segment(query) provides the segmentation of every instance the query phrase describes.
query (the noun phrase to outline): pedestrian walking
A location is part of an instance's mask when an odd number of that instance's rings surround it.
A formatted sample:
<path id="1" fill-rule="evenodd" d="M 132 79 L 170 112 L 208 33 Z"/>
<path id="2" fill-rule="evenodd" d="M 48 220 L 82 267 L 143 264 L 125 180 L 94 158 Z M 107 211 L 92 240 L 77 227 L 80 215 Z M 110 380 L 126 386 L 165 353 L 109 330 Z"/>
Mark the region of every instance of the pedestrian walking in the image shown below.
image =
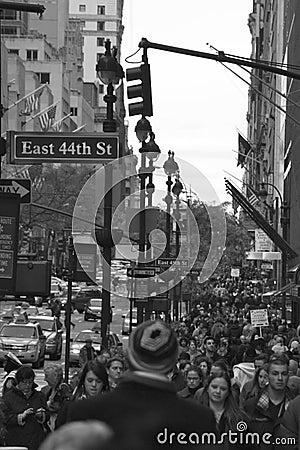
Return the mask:
<path id="1" fill-rule="evenodd" d="M 288 380 L 288 367 L 289 361 L 285 354 L 275 354 L 270 357 L 268 365 L 268 385 L 257 397 L 250 398 L 244 402 L 244 409 L 250 418 L 250 431 L 263 435 L 269 434 L 270 435 L 275 436 L 279 429 L 282 418 L 289 404 L 293 397 L 287 386 Z M 261 450 L 268 450 L 270 446 L 261 442 Z"/>
<path id="2" fill-rule="evenodd" d="M 118 384 L 119 384 L 121 377 L 125 370 L 125 363 L 124 359 L 118 356 L 113 356 L 109 361 L 108 359 L 107 366 L 106 364 L 107 369 L 109 384 L 109 389 L 111 390 L 115 389 Z"/>
<path id="3" fill-rule="evenodd" d="M 37 450 L 44 439 L 45 439 L 46 433 L 44 426 L 50 417 L 46 401 L 44 394 L 36 390 L 37 385 L 34 382 L 35 374 L 31 367 L 23 366 L 16 371 L 16 385 L 4 395 L 3 402 L 3 407 L 7 431 L 6 446 L 17 446 L 26 447 L 30 450 Z"/>
<path id="4" fill-rule="evenodd" d="M 159 321 L 146 321 L 136 327 L 129 339 L 128 356 L 129 371 L 123 375 L 118 385 L 111 393 L 95 398 L 76 402 L 70 406 L 69 421 L 98 419 L 110 425 L 115 433 L 110 449 L 135 450 L 154 450 L 163 448 L 182 449 L 182 438 L 185 442 L 184 449 L 195 449 L 196 439 L 200 442 L 204 433 L 212 433 L 216 432 L 214 415 L 209 409 L 194 402 L 190 402 L 177 396 L 175 388 L 168 379 L 167 375 L 177 363 L 178 347 L 176 336 L 166 323 Z M 212 447 L 205 441 L 201 448 L 207 450 Z"/>
<path id="5" fill-rule="evenodd" d="M 109 390 L 109 385 L 107 372 L 105 366 L 101 362 L 96 359 L 89 361 L 84 365 L 79 376 L 78 382 L 73 392 L 71 397 L 63 403 L 61 410 L 56 419 L 55 428 L 59 428 L 67 421 L 68 411 L 71 403 L 77 400 L 91 398 L 99 395 Z"/>
<path id="6" fill-rule="evenodd" d="M 49 431 L 53 431 L 55 428 L 55 424 L 57 416 L 63 405 L 65 401 L 70 399 L 72 393 L 69 385 L 63 382 L 63 372 L 62 367 L 58 364 L 52 364 L 44 368 L 45 380 L 47 383 L 47 385 L 41 388 L 41 392 L 43 392 L 46 398 L 49 411 L 50 417 L 47 423 L 49 427 Z"/>
<path id="7" fill-rule="evenodd" d="M 91 338 L 87 338 L 85 341 L 85 345 L 80 349 L 79 356 L 79 363 L 80 367 L 83 367 L 86 363 L 88 361 L 92 360 L 97 357 L 97 353 L 95 349 L 92 344 L 93 344 L 93 342 Z"/>
<path id="8" fill-rule="evenodd" d="M 210 376 L 199 400 L 200 403 L 209 407 L 213 412 L 215 416 L 217 424 L 217 431 L 218 441 L 221 445 L 221 448 L 227 450 L 235 449 L 239 450 L 251 448 L 243 442 L 245 442 L 240 435 L 239 423 L 245 423 L 247 430 L 247 423 L 248 419 L 245 413 L 241 411 L 233 393 L 230 376 L 225 372 L 220 376 L 219 374 Z M 236 433 L 237 437 L 236 443 L 234 443 L 229 440 L 229 431 Z"/>

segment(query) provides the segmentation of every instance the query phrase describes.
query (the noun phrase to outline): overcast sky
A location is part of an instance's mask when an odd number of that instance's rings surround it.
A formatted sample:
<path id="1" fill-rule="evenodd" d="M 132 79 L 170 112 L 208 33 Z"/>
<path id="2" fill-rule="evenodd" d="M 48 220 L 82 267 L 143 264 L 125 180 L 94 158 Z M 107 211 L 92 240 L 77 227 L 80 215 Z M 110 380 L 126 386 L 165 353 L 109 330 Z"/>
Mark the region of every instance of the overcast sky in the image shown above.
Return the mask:
<path id="1" fill-rule="evenodd" d="M 220 64 L 210 60 L 149 49 L 148 57 L 151 68 L 153 107 L 154 115 L 150 119 L 157 143 L 165 154 L 170 150 L 175 151 L 175 158 L 184 160 L 191 164 L 207 178 L 215 190 L 221 202 L 232 199 L 225 192 L 224 178 L 228 171 L 239 178 L 243 177 L 241 169 L 237 168 L 238 130 L 247 136 L 247 123 L 246 118 L 248 98 L 248 86 Z M 252 0 L 188 0 L 184 2 L 176 0 L 124 0 L 124 32 L 122 46 L 122 64 L 124 69 L 135 66 L 125 62 L 125 58 L 135 52 L 142 37 L 146 37 L 150 41 L 205 52 L 215 53 L 206 45 L 207 43 L 228 54 L 249 57 L 251 52 L 251 37 L 247 19 L 252 10 Z M 203 201 L 215 201 L 214 195 L 200 193 L 194 179 L 185 173 L 184 182 L 192 187 Z M 139 145 L 134 133 L 134 128 L 139 116 L 129 118 L 130 127 L 129 143 L 138 153 Z M 249 79 L 249 75 L 237 66 L 232 64 L 228 66 L 245 78 Z M 141 50 L 129 60 L 140 64 L 142 54 Z"/>

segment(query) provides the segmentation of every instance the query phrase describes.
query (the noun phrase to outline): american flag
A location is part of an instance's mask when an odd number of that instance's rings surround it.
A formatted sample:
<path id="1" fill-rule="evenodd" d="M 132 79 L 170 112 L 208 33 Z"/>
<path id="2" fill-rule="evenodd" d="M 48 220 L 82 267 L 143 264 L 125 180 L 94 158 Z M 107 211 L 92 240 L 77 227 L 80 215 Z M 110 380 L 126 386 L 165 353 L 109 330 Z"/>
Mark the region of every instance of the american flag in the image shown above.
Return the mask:
<path id="1" fill-rule="evenodd" d="M 48 110 L 42 114 L 38 117 L 42 131 L 48 131 L 51 127 L 53 124 L 55 120 L 56 110 L 56 105 L 54 105 Z"/>
<path id="2" fill-rule="evenodd" d="M 23 112 L 24 115 L 29 115 L 38 110 L 39 98 L 39 96 L 37 96 L 34 94 L 31 95 L 25 99 L 25 108 Z"/>
<path id="3" fill-rule="evenodd" d="M 254 207 L 256 204 L 260 202 L 260 198 L 257 195 L 254 190 L 249 187 L 247 189 L 247 198 L 250 204 Z"/>
<path id="4" fill-rule="evenodd" d="M 21 178 L 27 179 L 31 179 L 29 170 L 31 166 L 30 165 L 26 165 L 28 166 L 25 166 L 18 171 L 16 175 Z"/>
<path id="5" fill-rule="evenodd" d="M 42 187 L 45 180 L 41 175 L 36 175 L 32 183 L 32 186 L 34 189 L 39 191 Z"/>
<path id="6" fill-rule="evenodd" d="M 61 132 L 62 128 L 62 122 L 60 121 L 52 125 L 52 130 L 55 132 Z"/>

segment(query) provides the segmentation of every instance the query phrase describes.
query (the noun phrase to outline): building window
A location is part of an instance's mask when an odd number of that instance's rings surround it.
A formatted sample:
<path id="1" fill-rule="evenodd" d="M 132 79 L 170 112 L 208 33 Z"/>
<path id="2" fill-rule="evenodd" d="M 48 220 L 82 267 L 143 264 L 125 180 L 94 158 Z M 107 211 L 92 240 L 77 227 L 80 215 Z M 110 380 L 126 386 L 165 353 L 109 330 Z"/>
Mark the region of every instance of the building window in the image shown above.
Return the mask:
<path id="1" fill-rule="evenodd" d="M 15 27 L 1 27 L 1 34 L 4 35 L 17 35 L 17 28 Z"/>
<path id="2" fill-rule="evenodd" d="M 104 92 L 104 85 L 100 84 L 99 87 L 99 94 L 103 94 Z"/>
<path id="3" fill-rule="evenodd" d="M 83 28 L 85 28 L 86 24 L 86 22 L 84 21 L 80 21 L 80 26 Z"/>
<path id="4" fill-rule="evenodd" d="M 50 85 L 50 73 L 36 73 L 38 77 L 40 83 L 43 84 L 49 83 Z"/>
<path id="5" fill-rule="evenodd" d="M 105 15 L 105 6 L 102 5 L 98 5 L 97 8 L 97 14 L 100 15 Z"/>
<path id="6" fill-rule="evenodd" d="M 10 54 L 14 54 L 19 55 L 19 50 L 17 49 L 8 49 L 8 53 Z"/>
<path id="7" fill-rule="evenodd" d="M 97 44 L 98 48 L 100 46 L 104 46 L 104 38 L 102 37 L 97 37 Z"/>
<path id="8" fill-rule="evenodd" d="M 26 59 L 29 61 L 37 61 L 38 59 L 38 50 L 27 50 L 26 53 Z"/>
<path id="9" fill-rule="evenodd" d="M 71 107 L 70 110 L 72 116 L 76 116 L 77 118 L 78 112 L 78 108 L 76 107 Z"/>
<path id="10" fill-rule="evenodd" d="M 82 4 L 80 4 L 79 7 L 79 12 L 86 12 L 86 5 Z"/>
<path id="11" fill-rule="evenodd" d="M 105 28 L 105 22 L 103 21 L 97 21 L 97 31 L 103 31 Z"/>
<path id="12" fill-rule="evenodd" d="M 13 10 L 5 10 L 1 9 L 0 12 L 0 20 L 17 20 L 17 11 Z"/>

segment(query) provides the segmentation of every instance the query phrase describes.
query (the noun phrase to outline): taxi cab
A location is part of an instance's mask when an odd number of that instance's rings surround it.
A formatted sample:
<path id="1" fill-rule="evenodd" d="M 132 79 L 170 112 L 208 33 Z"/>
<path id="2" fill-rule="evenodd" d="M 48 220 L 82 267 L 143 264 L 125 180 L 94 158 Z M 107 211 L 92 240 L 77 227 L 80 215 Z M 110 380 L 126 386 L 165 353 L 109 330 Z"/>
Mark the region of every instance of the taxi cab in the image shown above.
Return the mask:
<path id="1" fill-rule="evenodd" d="M 5 360 L 5 356 L 8 352 L 12 352 L 22 363 L 32 363 L 32 368 L 36 369 L 41 368 L 44 366 L 46 348 L 46 338 L 39 323 L 33 323 L 29 321 L 26 314 L 22 314 L 16 318 L 13 322 L 5 323 L 0 330 L 0 360 L 3 364 Z"/>

